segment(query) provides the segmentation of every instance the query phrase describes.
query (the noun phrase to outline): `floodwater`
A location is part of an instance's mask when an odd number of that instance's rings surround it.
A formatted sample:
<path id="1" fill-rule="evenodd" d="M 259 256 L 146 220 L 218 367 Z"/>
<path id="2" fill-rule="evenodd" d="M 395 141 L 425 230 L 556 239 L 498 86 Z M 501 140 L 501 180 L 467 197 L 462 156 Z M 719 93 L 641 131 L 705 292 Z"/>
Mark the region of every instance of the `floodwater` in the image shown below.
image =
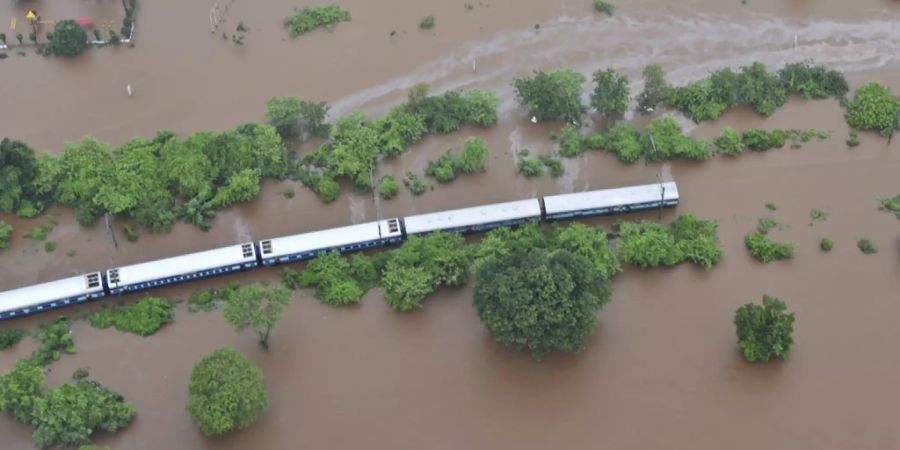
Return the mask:
<path id="1" fill-rule="evenodd" d="M 285 2 L 233 2 L 227 14 L 229 31 L 242 19 L 251 29 L 243 49 L 209 35 L 206 4 L 145 3 L 138 17 L 137 47 L 96 50 L 75 61 L 12 56 L 0 62 L 3 79 L 0 133 L 58 152 L 64 142 L 88 133 L 116 143 L 165 128 L 188 132 L 262 120 L 266 97 L 288 95 L 332 101 L 337 116 L 357 108 L 378 115 L 416 82 L 430 81 L 436 89 L 479 87 L 498 89 L 505 98 L 499 126 L 428 138 L 398 160 L 380 164 L 378 175 L 422 170 L 428 161 L 472 135 L 483 137 L 491 150 L 488 173 L 463 177 L 417 198 L 404 191 L 391 202 L 353 193 L 325 206 L 297 182 L 267 182 L 258 201 L 219 214 L 208 234 L 186 225 L 129 244 L 114 223 L 120 247 L 115 248 L 103 222 L 87 229 L 75 226 L 71 210 L 56 208 L 55 253 L 18 236 L 0 258 L 0 289 L 216 246 L 368 220 L 548 194 L 650 182 L 659 174 L 676 179 L 684 201 L 675 211 L 663 211 L 664 222 L 685 211 L 718 221 L 726 257 L 710 272 L 689 265 L 643 272 L 629 267 L 613 281 L 613 302 L 601 312 L 597 328 L 581 355 L 551 355 L 539 364 L 494 342 L 475 316 L 469 287 L 435 293 L 421 310 L 406 315 L 391 311 L 374 289 L 357 308 L 332 309 L 300 294 L 273 335 L 271 352 L 260 351 L 252 335 L 235 335 L 216 312 L 190 314 L 181 306 L 174 322 L 149 339 L 93 328 L 79 320 L 73 328 L 79 352 L 51 365 L 50 385 L 59 384 L 80 365 L 135 404 L 137 419 L 128 429 L 97 441 L 117 449 L 194 448 L 391 448 L 400 449 L 604 447 L 620 449 L 799 449 L 883 449 L 900 447 L 894 418 L 900 415 L 900 394 L 893 386 L 900 373 L 893 343 L 900 339 L 894 318 L 900 311 L 900 229 L 894 216 L 877 210 L 876 198 L 900 194 L 898 145 L 866 133 L 855 150 L 843 145 L 848 131 L 837 102 L 792 100 L 769 119 L 741 109 L 692 130 L 695 136 L 712 137 L 723 127 L 814 128 L 833 132 L 832 138 L 786 149 L 703 162 L 624 166 L 602 152 L 567 161 L 564 177 L 527 180 L 514 174 L 515 152 L 550 153 L 552 125 L 532 125 L 511 100 L 510 80 L 535 68 L 573 67 L 585 72 L 611 65 L 635 77 L 646 62 L 661 62 L 676 83 L 696 78 L 714 68 L 760 60 L 772 65 L 809 58 L 849 72 L 852 84 L 878 80 L 900 93 L 898 5 L 871 0 L 856 3 L 752 0 L 746 6 L 701 0 L 670 5 L 651 0 L 623 3 L 613 19 L 592 15 L 589 2 L 494 1 L 466 10 L 461 2 L 343 2 L 355 17 L 331 33 L 316 33 L 291 42 L 277 24 L 292 5 Z M 269 381 L 271 407 L 249 428 L 220 439 L 203 438 L 184 410 L 191 367 L 202 355 L 223 346 L 234 346 L 262 368 Z M 786 362 L 760 366 L 746 364 L 737 352 L 732 321 L 734 309 L 765 294 L 781 297 L 797 315 L 794 350 Z M 798 243 L 796 259 L 764 266 L 751 259 L 741 240 L 764 214 L 786 225 L 772 237 Z M 174 299 L 231 281 L 277 281 L 277 270 L 261 271 L 158 291 Z M 5 417 L 0 422 L 5 449 L 31 449 L 30 428 Z M 30 341 L 0 355 L 0 372 L 31 350 Z M 854 247 L 857 238 L 871 237 L 881 252 L 866 257 Z M 47 220 L 6 218 L 21 233 Z M 415 26 L 427 14 L 436 15 L 437 28 L 424 33 Z M 816 246 L 823 235 L 835 240 L 835 250 L 825 255 Z M 828 210 L 829 219 L 810 225 L 810 209 Z M 278 194 L 290 186 L 298 192 L 290 201 Z M 22 325 L 34 327 L 47 316 L 24 319 Z M 135 87 L 134 99 L 123 94 L 127 82 Z M 613 219 L 594 219 L 587 222 L 608 227 Z M 655 211 L 629 217 L 656 219 Z M 78 315 L 98 305 L 66 311 Z"/>

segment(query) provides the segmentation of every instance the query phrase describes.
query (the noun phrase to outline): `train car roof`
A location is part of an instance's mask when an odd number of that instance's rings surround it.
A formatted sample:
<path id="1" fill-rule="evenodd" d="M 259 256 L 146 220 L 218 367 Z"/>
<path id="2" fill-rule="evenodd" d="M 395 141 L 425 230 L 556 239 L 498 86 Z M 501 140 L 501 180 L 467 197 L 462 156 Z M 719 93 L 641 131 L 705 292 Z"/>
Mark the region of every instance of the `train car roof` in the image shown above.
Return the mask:
<path id="1" fill-rule="evenodd" d="M 661 200 L 662 194 L 660 183 L 653 183 L 644 185 L 591 191 L 550 196 L 544 197 L 544 204 L 545 212 L 549 215 L 565 212 L 636 204 Z M 665 200 L 679 200 L 679 195 L 676 182 L 663 182 Z"/>
<path id="2" fill-rule="evenodd" d="M 118 267 L 110 270 L 118 269 L 119 283 L 115 286 L 122 286 L 156 280 L 178 275 L 193 273 L 209 269 L 256 261 L 255 252 L 251 243 L 246 243 L 193 253 L 131 265 Z M 249 256 L 244 256 L 244 245 L 250 245 Z M 112 280 L 108 280 L 111 286 L 115 287 Z"/>
<path id="3" fill-rule="evenodd" d="M 262 258 L 278 257 L 311 251 L 348 245 L 401 235 L 401 230 L 397 226 L 395 231 L 391 231 L 388 225 L 390 219 L 347 226 L 292 235 L 269 239 L 260 242 L 270 241 L 271 245 L 271 252 L 263 248 L 261 243 Z"/>
<path id="4" fill-rule="evenodd" d="M 72 277 L 6 291 L 0 293 L 0 312 L 4 312 L 16 310 L 30 306 L 35 306 L 52 301 L 80 296 L 102 291 L 102 285 L 99 281 L 99 272 L 95 272 Z M 87 276 L 93 274 L 97 275 L 97 287 L 88 288 Z"/>
<path id="5" fill-rule="evenodd" d="M 540 202 L 536 199 L 524 200 L 492 204 L 439 212 L 404 217 L 405 228 L 408 234 L 415 234 L 470 226 L 512 220 L 540 217 L 541 213 Z"/>

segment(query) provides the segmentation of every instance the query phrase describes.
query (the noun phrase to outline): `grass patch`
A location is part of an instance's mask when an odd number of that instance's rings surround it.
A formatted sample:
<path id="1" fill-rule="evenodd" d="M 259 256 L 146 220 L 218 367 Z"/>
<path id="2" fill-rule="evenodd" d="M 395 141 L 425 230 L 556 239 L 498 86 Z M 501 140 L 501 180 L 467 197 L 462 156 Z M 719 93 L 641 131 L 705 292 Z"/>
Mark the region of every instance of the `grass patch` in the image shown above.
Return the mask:
<path id="1" fill-rule="evenodd" d="M 878 252 L 877 246 L 868 238 L 862 238 L 857 242 L 857 246 L 862 253 L 867 254 L 874 254 Z"/>
<path id="2" fill-rule="evenodd" d="M 24 329 L 6 329 L 4 330 L 0 330 L 0 351 L 11 347 L 18 343 L 27 333 Z"/>
<path id="3" fill-rule="evenodd" d="M 57 243 L 54 241 L 47 241 L 44 246 L 45 248 L 45 252 L 49 253 L 54 252 L 57 247 Z"/>
<path id="4" fill-rule="evenodd" d="M 833 248 L 833 242 L 830 238 L 824 237 L 823 237 L 820 242 L 820 249 L 824 252 L 830 252 Z"/>
<path id="5" fill-rule="evenodd" d="M 45 240 L 48 235 L 54 228 L 55 224 L 51 222 L 34 228 L 25 233 L 23 236 L 27 238 L 36 240 L 41 241 Z"/>
<path id="6" fill-rule="evenodd" d="M 284 24 L 288 27 L 290 36 L 294 38 L 320 27 L 325 29 L 330 32 L 336 24 L 351 20 L 351 13 L 332 3 L 331 5 L 317 5 L 304 8 L 301 10 L 295 10 L 295 14 L 284 19 Z"/>
<path id="7" fill-rule="evenodd" d="M 172 321 L 174 307 L 173 303 L 165 299 L 154 297 L 147 297 L 129 306 L 121 308 L 104 308 L 89 317 L 90 324 L 96 328 L 105 329 L 112 326 L 123 332 L 129 332 L 143 336 L 148 336 L 153 334 L 161 328 L 164 324 Z"/>
<path id="8" fill-rule="evenodd" d="M 210 311 L 216 309 L 220 302 L 230 297 L 238 288 L 237 283 L 231 283 L 222 288 L 206 291 L 197 292 L 191 295 L 188 300 L 188 308 L 189 312 L 204 311 Z"/>

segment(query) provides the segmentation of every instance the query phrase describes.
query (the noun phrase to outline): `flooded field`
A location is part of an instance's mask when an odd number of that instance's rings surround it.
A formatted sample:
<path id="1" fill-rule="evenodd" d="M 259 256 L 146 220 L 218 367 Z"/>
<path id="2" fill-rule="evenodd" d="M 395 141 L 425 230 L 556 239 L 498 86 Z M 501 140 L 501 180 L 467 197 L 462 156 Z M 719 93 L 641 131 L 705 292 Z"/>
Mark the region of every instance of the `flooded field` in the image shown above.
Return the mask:
<path id="1" fill-rule="evenodd" d="M 438 90 L 462 87 L 496 88 L 504 98 L 500 123 L 490 130 L 464 129 L 452 135 L 426 138 L 400 159 L 380 165 L 376 176 L 422 170 L 428 162 L 473 134 L 483 138 L 491 151 L 488 170 L 413 198 L 404 188 L 394 201 L 373 200 L 371 195 L 347 194 L 326 206 L 298 182 L 267 182 L 258 200 L 219 214 L 208 234 L 180 223 L 168 234 L 142 235 L 137 243 L 126 242 L 116 221 L 117 249 L 102 221 L 92 228 L 77 227 L 71 209 L 53 210 L 58 224 L 49 237 L 60 245 L 53 254 L 19 234 L 48 220 L 2 217 L 18 230 L 12 246 L 0 255 L 0 289 L 232 243 L 363 221 L 547 194 L 652 182 L 660 172 L 677 180 L 683 203 L 676 210 L 663 212 L 663 222 L 687 211 L 717 221 L 726 256 L 709 273 L 689 265 L 643 272 L 631 266 L 613 280 L 613 301 L 601 312 L 596 331 L 580 355 L 551 355 L 539 364 L 496 343 L 475 316 L 470 287 L 436 292 L 420 311 L 404 315 L 391 310 L 373 289 L 356 308 L 333 309 L 299 293 L 271 338 L 272 350 L 264 354 L 250 334 L 236 335 L 216 312 L 190 314 L 181 305 L 174 322 L 150 338 L 91 328 L 85 321 L 74 322 L 77 352 L 51 365 L 50 385 L 61 384 L 77 367 L 90 366 L 92 377 L 124 395 L 137 409 L 136 419 L 125 431 L 95 441 L 116 449 L 201 448 L 380 448 L 407 449 L 604 447 L 620 449 L 884 449 L 900 447 L 894 419 L 900 414 L 900 394 L 893 386 L 900 373 L 894 344 L 900 337 L 894 318 L 900 313 L 900 221 L 877 209 L 876 198 L 900 194 L 900 145 L 863 132 L 860 146 L 849 150 L 844 143 L 848 130 L 838 102 L 792 100 L 768 119 L 740 109 L 693 130 L 694 137 L 715 137 L 722 127 L 811 128 L 833 132 L 831 138 L 802 146 L 701 162 L 622 165 L 612 155 L 595 152 L 567 161 L 563 178 L 526 179 L 515 175 L 515 152 L 527 147 L 534 155 L 552 152 L 551 125 L 532 125 L 514 103 L 509 82 L 535 68 L 572 67 L 586 73 L 609 65 L 636 79 L 645 63 L 660 62 L 675 84 L 701 77 L 709 70 L 759 60 L 773 66 L 809 58 L 846 72 L 853 86 L 873 79 L 900 93 L 900 5 L 887 1 L 836 2 L 749 0 L 747 5 L 699 0 L 664 5 L 655 0 L 623 2 L 612 19 L 594 15 L 588 1 L 490 1 L 466 10 L 462 2 L 342 1 L 354 18 L 331 33 L 316 33 L 291 41 L 279 23 L 295 4 L 280 0 L 232 3 L 224 26 L 230 30 L 242 19 L 251 29 L 242 49 L 209 34 L 206 3 L 162 1 L 142 3 L 134 48 L 92 50 L 73 61 L 13 56 L 1 62 L 0 133 L 52 151 L 87 133 L 115 143 L 167 128 L 184 133 L 262 120 L 267 97 L 289 95 L 332 102 L 334 117 L 358 108 L 378 116 L 413 84 L 427 80 Z M 184 409 L 191 367 L 203 354 L 232 345 L 261 367 L 269 381 L 271 407 L 250 428 L 219 439 L 203 438 Z M 745 363 L 737 351 L 732 321 L 734 309 L 767 293 L 782 298 L 797 315 L 794 349 L 786 362 L 758 366 Z M 742 239 L 765 214 L 788 226 L 773 236 L 799 244 L 794 261 L 760 265 L 744 249 Z M 154 292 L 174 299 L 231 281 L 277 281 L 277 270 L 263 270 Z M 5 416 L 0 419 L 3 449 L 32 449 L 31 429 Z M 0 354 L 0 372 L 33 349 L 32 340 Z M 863 236 L 872 238 L 881 252 L 866 257 L 854 245 Z M 418 20 L 431 13 L 438 21 L 434 31 L 419 31 Z M 811 225 L 808 212 L 815 207 L 830 212 L 828 219 Z M 817 249 L 820 237 L 832 237 L 836 248 L 826 255 Z M 49 316 L 23 319 L 22 326 L 34 327 Z M 298 192 L 290 201 L 278 193 L 289 186 Z M 608 227 L 613 219 L 594 219 L 587 223 Z M 136 88 L 133 99 L 124 94 L 128 82 Z M 656 212 L 628 216 L 656 220 Z M 65 311 L 76 316 L 98 306 Z"/>

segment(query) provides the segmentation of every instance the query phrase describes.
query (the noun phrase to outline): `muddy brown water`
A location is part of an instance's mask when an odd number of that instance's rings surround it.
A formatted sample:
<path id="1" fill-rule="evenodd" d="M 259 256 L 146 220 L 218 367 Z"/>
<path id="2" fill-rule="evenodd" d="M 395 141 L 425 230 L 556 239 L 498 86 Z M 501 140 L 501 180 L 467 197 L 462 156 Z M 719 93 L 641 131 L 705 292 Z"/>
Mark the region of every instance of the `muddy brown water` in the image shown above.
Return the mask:
<path id="1" fill-rule="evenodd" d="M 897 6 L 872 0 L 854 3 L 752 1 L 746 6 L 701 0 L 673 5 L 641 0 L 623 4 L 614 19 L 600 20 L 581 2 L 491 2 L 466 12 L 461 3 L 347 2 L 355 18 L 331 34 L 318 33 L 290 42 L 278 25 L 287 2 L 233 3 L 228 28 L 243 20 L 251 27 L 244 50 L 208 36 L 205 4 L 147 3 L 141 11 L 137 48 L 96 50 L 73 62 L 31 56 L 0 61 L 1 84 L 0 132 L 55 151 L 66 141 L 88 133 L 116 143 L 168 127 L 182 132 L 226 128 L 245 120 L 261 120 L 265 98 L 277 94 L 332 100 L 337 113 L 359 108 L 378 115 L 416 81 L 432 81 L 438 89 L 475 86 L 499 89 L 505 98 L 501 123 L 489 131 L 468 128 L 449 136 L 429 137 L 398 160 L 380 164 L 377 176 L 417 170 L 470 135 L 484 138 L 492 153 L 488 173 L 465 177 L 415 198 L 405 190 L 391 202 L 351 193 L 326 206 L 296 182 L 267 182 L 258 201 L 219 214 L 208 234 L 186 225 L 128 244 L 115 222 L 120 247 L 114 248 L 102 222 L 91 228 L 77 227 L 68 208 L 53 210 L 59 224 L 48 238 L 60 244 L 52 254 L 18 235 L 47 220 L 4 218 L 18 229 L 12 247 L 0 256 L 0 289 L 222 245 L 368 220 L 562 192 L 652 182 L 658 172 L 677 180 L 683 200 L 677 210 L 663 211 L 664 222 L 685 211 L 718 220 L 726 257 L 710 272 L 690 266 L 642 271 L 629 267 L 615 279 L 613 301 L 601 312 L 595 332 L 580 355 L 551 355 L 539 364 L 494 342 L 471 307 L 471 287 L 437 292 L 421 310 L 406 315 L 391 311 L 375 289 L 356 307 L 333 310 L 300 292 L 272 337 L 272 351 L 262 353 L 251 334 L 236 335 L 215 312 L 190 314 L 180 305 L 175 322 L 148 339 L 74 323 L 78 352 L 50 365 L 49 385 L 60 385 L 77 367 L 90 366 L 92 377 L 122 393 L 138 410 L 129 429 L 97 440 L 116 449 L 195 448 L 545 448 L 601 445 L 619 449 L 822 448 L 888 449 L 900 447 L 894 419 L 900 412 L 900 394 L 892 387 L 900 372 L 893 344 L 900 336 L 893 319 L 900 311 L 900 222 L 878 209 L 874 199 L 900 193 L 898 144 L 863 133 L 861 146 L 851 150 L 842 143 L 848 132 L 837 102 L 792 100 L 769 119 L 739 109 L 693 130 L 694 136 L 714 137 L 722 127 L 813 128 L 834 132 L 832 138 L 786 149 L 695 163 L 621 165 L 612 155 L 596 153 L 565 161 L 567 172 L 561 179 L 516 177 L 514 152 L 550 153 L 552 125 L 533 126 L 510 101 L 509 80 L 535 67 L 575 67 L 586 72 L 607 64 L 635 75 L 648 60 L 661 60 L 676 80 L 693 79 L 710 69 L 759 59 L 774 65 L 811 56 L 851 73 L 851 83 L 878 80 L 900 92 L 900 76 L 895 59 Z M 201 436 L 184 410 L 191 367 L 202 355 L 223 346 L 234 346 L 262 368 L 268 378 L 271 407 L 249 428 L 217 440 Z M 745 364 L 736 350 L 732 317 L 739 304 L 759 300 L 763 293 L 780 296 L 797 315 L 794 350 L 786 362 L 760 366 Z M 796 259 L 764 266 L 753 261 L 741 241 L 763 214 L 787 225 L 772 236 L 799 244 Z M 173 299 L 229 282 L 277 281 L 277 271 L 269 269 L 153 292 Z M 0 422 L 4 449 L 31 449 L 30 428 L 5 417 Z M 0 356 L 0 372 L 34 347 L 28 339 Z M 854 245 L 859 237 L 870 236 L 882 251 L 866 257 Z M 415 25 L 427 13 L 437 16 L 435 31 L 423 33 Z M 823 235 L 835 240 L 835 250 L 823 255 L 816 246 Z M 810 209 L 828 210 L 829 219 L 810 225 Z M 76 317 L 97 308 L 97 304 L 65 311 Z M 33 328 L 50 316 L 11 323 Z M 291 201 L 278 194 L 290 186 L 298 193 Z M 124 84 L 135 85 L 135 98 L 124 97 Z M 608 227 L 614 219 L 593 219 L 586 223 Z M 796 31 L 802 44 L 800 52 L 790 48 Z M 657 219 L 655 211 L 628 217 Z M 476 74 L 468 66 L 473 55 L 479 61 Z"/>

